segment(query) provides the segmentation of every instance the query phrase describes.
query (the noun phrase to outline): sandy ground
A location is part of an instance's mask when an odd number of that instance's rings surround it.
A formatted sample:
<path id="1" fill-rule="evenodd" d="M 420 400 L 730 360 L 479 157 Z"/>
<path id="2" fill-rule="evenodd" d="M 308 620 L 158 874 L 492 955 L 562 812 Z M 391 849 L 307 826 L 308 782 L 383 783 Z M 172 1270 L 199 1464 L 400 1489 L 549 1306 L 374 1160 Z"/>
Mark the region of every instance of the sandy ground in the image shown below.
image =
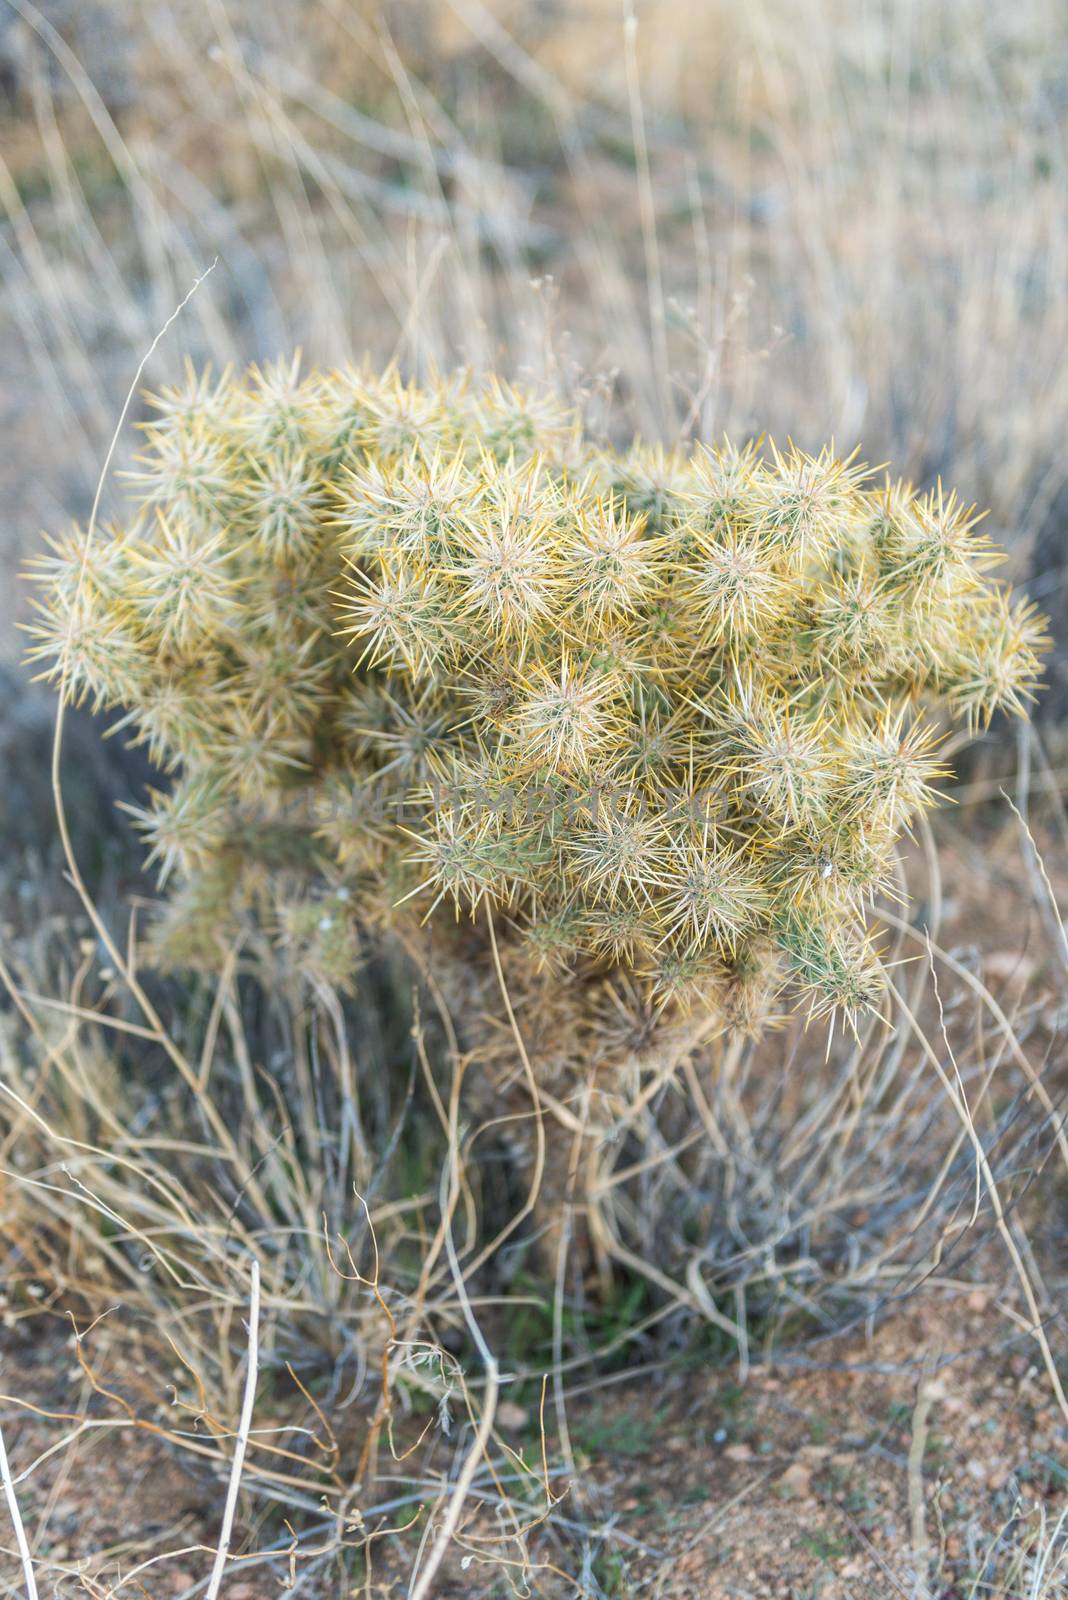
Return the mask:
<path id="1" fill-rule="evenodd" d="M 1068 1481 L 1068 1426 L 1052 1400 L 1035 1346 L 1016 1324 L 1012 1288 L 995 1278 L 982 1286 L 935 1285 L 872 1328 L 860 1326 L 750 1370 L 617 1374 L 568 1408 L 577 1470 L 559 1513 L 604 1530 L 599 1570 L 617 1582 L 610 1594 L 648 1593 L 670 1600 L 848 1600 L 912 1592 L 916 1574 L 926 1566 L 940 1600 L 972 1594 L 969 1584 L 998 1568 L 997 1535 L 1034 1526 L 1038 1507 L 1057 1517 Z M 61 1568 L 72 1574 L 89 1551 L 98 1583 L 115 1582 L 150 1550 L 185 1552 L 155 1566 L 147 1582 L 150 1594 L 180 1594 L 207 1570 L 209 1547 L 217 1536 L 223 1486 L 190 1472 L 164 1446 L 126 1430 L 91 1434 L 41 1467 L 20 1494 L 46 1593 Z M 2 1340 L 4 1389 L 45 1410 L 102 1412 L 87 1396 L 61 1324 L 49 1335 L 9 1329 Z M 2 1418 L 16 1474 L 54 1442 L 61 1427 L 6 1402 Z M 284 1593 L 283 1573 L 242 1572 L 235 1566 L 226 1592 L 250 1600 Z M 403 1566 L 382 1549 L 373 1593 L 403 1593 Z M 504 1411 L 505 1435 L 519 1446 L 531 1420 L 516 1406 Z M 456 1572 L 439 1590 L 450 1597 L 485 1592 Z M 550 1578 L 535 1593 L 581 1593 Z"/>

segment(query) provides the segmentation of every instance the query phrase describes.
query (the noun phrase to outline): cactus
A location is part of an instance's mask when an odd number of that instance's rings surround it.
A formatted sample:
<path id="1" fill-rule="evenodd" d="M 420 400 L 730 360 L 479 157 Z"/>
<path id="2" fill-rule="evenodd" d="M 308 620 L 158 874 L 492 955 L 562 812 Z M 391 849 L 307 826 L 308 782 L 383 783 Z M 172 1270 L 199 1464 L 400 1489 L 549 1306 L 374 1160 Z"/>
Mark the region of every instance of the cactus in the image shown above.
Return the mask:
<path id="1" fill-rule="evenodd" d="M 783 996 L 851 1019 L 880 1003 L 882 972 L 869 924 L 874 900 L 892 887 L 896 843 L 936 795 L 940 728 L 953 718 L 981 729 L 998 707 L 1024 715 L 1037 679 L 1043 620 L 989 575 L 999 557 L 957 498 L 873 478 L 856 460 L 754 447 L 616 453 L 584 440 L 577 418 L 556 400 L 457 375 L 420 387 L 361 370 L 302 376 L 295 361 L 233 378 L 197 374 L 151 398 L 156 415 L 129 481 L 139 508 L 128 525 L 52 540 L 32 570 L 41 587 L 31 653 L 74 700 L 123 709 L 122 725 L 170 779 L 134 818 L 171 893 L 159 946 L 184 960 L 213 952 L 251 910 L 300 966 L 344 984 L 358 961 L 358 926 L 495 914 L 512 964 L 564 983 L 614 973 L 654 1011 L 697 1005 L 729 1026 L 757 1027 Z"/>

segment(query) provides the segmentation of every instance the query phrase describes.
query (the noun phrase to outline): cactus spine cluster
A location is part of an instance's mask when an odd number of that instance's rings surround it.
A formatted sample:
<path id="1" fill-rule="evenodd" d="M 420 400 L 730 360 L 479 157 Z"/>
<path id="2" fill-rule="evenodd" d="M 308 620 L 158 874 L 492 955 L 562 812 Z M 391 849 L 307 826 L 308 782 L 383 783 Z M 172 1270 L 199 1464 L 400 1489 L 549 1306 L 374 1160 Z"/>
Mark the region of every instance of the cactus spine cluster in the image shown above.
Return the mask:
<path id="1" fill-rule="evenodd" d="M 33 653 L 74 700 L 112 709 L 170 779 L 135 818 L 172 893 L 165 935 L 175 960 L 214 950 L 252 908 L 302 965 L 343 983 L 353 974 L 360 926 L 415 914 L 469 918 L 491 907 L 512 961 L 560 975 L 618 974 L 652 1011 L 695 1003 L 738 1025 L 757 1025 L 784 993 L 819 1013 L 878 1005 L 881 970 L 868 925 L 873 900 L 891 888 L 896 841 L 933 797 L 940 721 L 985 725 L 995 708 L 1025 713 L 1038 671 L 1042 621 L 989 575 L 997 556 L 957 498 L 876 479 L 855 462 L 773 448 L 613 451 L 585 440 L 575 417 L 557 401 L 459 375 L 422 387 L 359 370 L 301 376 L 296 361 L 215 381 L 205 372 L 159 393 L 131 485 L 140 507 L 128 525 L 55 539 L 34 565 L 41 587 Z"/>

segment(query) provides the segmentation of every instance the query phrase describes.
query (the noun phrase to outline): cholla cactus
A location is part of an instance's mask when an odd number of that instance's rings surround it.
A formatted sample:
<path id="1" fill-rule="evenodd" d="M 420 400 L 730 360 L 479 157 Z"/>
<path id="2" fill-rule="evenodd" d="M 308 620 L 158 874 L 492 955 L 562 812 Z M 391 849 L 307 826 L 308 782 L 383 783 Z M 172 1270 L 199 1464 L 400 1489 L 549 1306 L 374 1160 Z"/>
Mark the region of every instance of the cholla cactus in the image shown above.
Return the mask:
<path id="1" fill-rule="evenodd" d="M 497 914 L 512 965 L 564 979 L 612 972 L 653 1011 L 695 1002 L 730 1026 L 756 1026 L 782 993 L 852 1016 L 879 1002 L 880 965 L 867 924 L 874 898 L 890 888 L 896 840 L 934 796 L 939 718 L 983 726 L 997 707 L 1026 711 L 1044 642 L 1040 619 L 988 576 L 997 556 L 956 498 L 873 481 L 856 462 L 758 448 L 612 454 L 584 442 L 575 417 L 553 401 L 454 377 L 423 389 L 356 370 L 302 378 L 294 363 L 217 382 L 196 374 L 161 395 L 131 484 L 141 507 L 129 528 L 100 532 L 87 552 L 77 529 L 36 563 L 43 590 L 34 653 L 75 698 L 125 710 L 124 722 L 172 781 L 136 819 L 173 891 L 170 940 L 186 959 L 254 907 L 298 963 L 342 981 L 358 958 L 357 927 L 414 915 L 478 919 L 486 905 Z"/>

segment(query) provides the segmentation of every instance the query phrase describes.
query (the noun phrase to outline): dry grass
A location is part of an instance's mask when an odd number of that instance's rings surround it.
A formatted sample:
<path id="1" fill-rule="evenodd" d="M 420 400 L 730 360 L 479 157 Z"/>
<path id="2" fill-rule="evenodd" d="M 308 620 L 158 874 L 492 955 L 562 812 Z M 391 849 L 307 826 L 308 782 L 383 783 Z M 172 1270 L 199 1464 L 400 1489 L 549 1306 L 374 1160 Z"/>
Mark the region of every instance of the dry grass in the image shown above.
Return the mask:
<path id="1" fill-rule="evenodd" d="M 71 1318 L 69 1399 L 34 1398 L 45 1432 L 31 1461 L 19 1452 L 17 1489 L 41 1516 L 35 1483 L 69 1452 L 74 1474 L 86 1471 L 86 1435 L 140 1434 L 218 1486 L 210 1535 L 147 1539 L 123 1550 L 123 1579 L 143 1561 L 165 1595 L 172 1565 L 184 1592 L 207 1580 L 248 1379 L 246 1318 L 256 1263 L 263 1271 L 256 1396 L 243 1476 L 237 1561 L 324 1593 L 343 1570 L 369 1587 L 407 1569 L 413 1585 L 440 1548 L 445 1583 L 467 1556 L 476 1562 L 479 1595 L 522 1570 L 536 1594 L 602 1594 L 612 1564 L 641 1558 L 626 1524 L 604 1526 L 572 1444 L 578 1393 L 629 1349 L 659 1368 L 688 1343 L 700 1365 L 745 1383 L 827 1329 L 878 1322 L 912 1294 L 1001 1277 L 1008 1334 L 1042 1367 L 1037 1337 L 1059 1292 L 1032 1251 L 1051 1263 L 1042 1196 L 1062 1188 L 1059 1124 L 1040 1066 L 1058 1034 L 1040 983 L 999 1001 L 970 954 L 941 954 L 934 916 L 931 947 L 943 1016 L 926 957 L 907 972 L 908 1013 L 927 1019 L 827 1056 L 802 1035 L 772 1051 L 695 1058 L 674 1081 L 652 1073 L 635 1097 L 595 1108 L 606 1121 L 595 1173 L 583 1175 L 563 1222 L 552 1289 L 531 1270 L 516 1278 L 515 1231 L 528 1181 L 503 1205 L 463 1092 L 464 1064 L 432 970 L 369 968 L 357 1009 L 289 984 L 265 996 L 238 953 L 212 985 L 157 994 L 179 1070 L 91 941 L 68 976 L 37 970 L 29 943 L 3 977 L 14 1005 L 3 1027 L 3 1210 L 10 1326 Z M 1053 1575 L 1062 1537 L 1040 1500 L 1001 1532 L 980 1517 L 971 1542 L 991 1541 L 972 1593 L 1057 1595 L 1056 1579 L 1028 1591 L 1040 1548 Z M 42 1585 L 76 1571 L 93 1594 L 112 1594 L 119 1581 L 110 1549 L 50 1557 L 46 1541 L 34 1557 Z M 568 1239 L 579 1213 L 626 1276 L 597 1290 Z M 934 1483 L 923 1478 L 925 1420 L 914 1416 L 913 1496 L 934 1529 Z M 516 1394 L 530 1417 L 522 1446 L 496 1412 Z M 998 1201 L 1007 1217 L 1006 1254 L 991 1258 Z M 1018 839 L 998 846 L 1002 870 L 1013 871 Z M 26 1399 L 6 1393 L 5 1430 Z M 420 996 L 404 1025 L 405 984 Z M 650 1563 L 667 1583 L 672 1564 Z"/>
<path id="2" fill-rule="evenodd" d="M 2 1027 L 4 1106 L 3 1217 L 11 1326 L 70 1317 L 77 1398 L 58 1403 L 6 1393 L 9 1418 L 27 1404 L 48 1427 L 34 1460 L 18 1457 L 18 1492 L 92 1433 L 141 1435 L 190 1464 L 223 1523 L 224 1479 L 246 1439 L 237 1560 L 320 1592 L 344 1572 L 365 1585 L 440 1571 L 442 1583 L 470 1556 L 486 1596 L 511 1575 L 539 1594 L 606 1594 L 603 1578 L 641 1556 L 626 1528 L 603 1523 L 594 1481 L 572 1445 L 577 1394 L 624 1358 L 668 1371 L 679 1350 L 744 1385 L 826 1330 L 874 1325 L 913 1295 L 1000 1276 L 1007 1326 L 1038 1368 L 1062 1343 L 1042 1197 L 1063 1185 L 1064 1137 L 1044 1059 L 1057 1043 L 1055 947 L 1046 959 L 1047 986 L 1000 1002 L 971 954 L 941 948 L 937 855 L 928 847 L 927 927 L 900 926 L 898 955 L 913 945 L 922 958 L 904 971 L 890 1029 L 829 1049 L 801 1033 L 760 1046 L 700 1052 L 672 1073 L 653 1064 L 630 1085 L 569 1103 L 572 1125 L 602 1119 L 590 1167 L 577 1175 L 554 1233 L 551 1273 L 529 1229 L 537 1167 L 504 1192 L 493 1181 L 485 1126 L 463 1092 L 467 1061 L 440 984 L 462 997 L 464 980 L 415 951 L 373 958 L 353 1003 L 290 979 L 264 992 L 250 951 L 237 951 L 213 984 L 146 994 L 133 922 L 108 966 L 97 941 L 86 941 L 64 983 L 27 940 L 0 973 L 12 1003 Z M 1040 1547 L 1054 1573 L 1062 1533 L 1041 1526 L 1041 1499 L 993 1541 L 972 1593 L 1012 1595 Z M 177 1535 L 126 1546 L 122 1587 L 144 1561 L 166 1594 L 171 1565 L 189 1592 L 206 1581 L 218 1548 Z M 34 1553 L 41 1582 L 74 1573 L 96 1595 L 120 1586 L 111 1550 L 50 1558 L 47 1540 Z M 909 1473 L 915 1527 L 930 1527 L 933 1485 L 923 1477 L 927 1419 L 915 1414 Z M 936 1553 L 915 1538 L 899 1568 L 932 1571 Z M 600 1283 L 574 1242 L 578 1219 L 594 1240 Z M 260 1301 L 256 1360 L 247 1363 L 246 1307 Z M 522 1445 L 510 1431 L 510 1396 L 519 1396 L 528 1420 Z M 1001 845 L 1002 871 L 1027 878 Z M 971 1542 L 998 1532 L 980 1518 Z M 1044 961 L 1033 929 L 1028 961 Z M 537 1114 L 552 1126 L 550 1095 Z"/>

